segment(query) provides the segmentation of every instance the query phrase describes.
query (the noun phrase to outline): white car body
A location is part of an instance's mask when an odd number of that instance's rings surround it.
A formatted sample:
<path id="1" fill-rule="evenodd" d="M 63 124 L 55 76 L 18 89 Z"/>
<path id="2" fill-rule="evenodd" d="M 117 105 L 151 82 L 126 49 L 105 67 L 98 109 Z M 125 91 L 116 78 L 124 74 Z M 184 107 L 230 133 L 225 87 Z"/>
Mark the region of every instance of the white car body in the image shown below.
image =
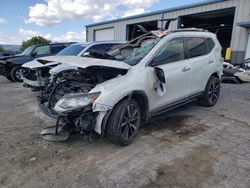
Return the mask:
<path id="1" fill-rule="evenodd" d="M 42 58 L 44 59 L 62 63 L 66 63 L 70 62 L 70 65 L 82 68 L 86 68 L 92 66 L 105 66 L 129 70 L 125 75 L 120 75 L 114 78 L 99 84 L 94 87 L 89 93 L 101 92 L 101 95 L 94 101 L 92 108 L 93 112 L 100 112 L 96 120 L 95 131 L 100 134 L 102 133 L 102 122 L 105 115 L 112 108 L 122 99 L 132 93 L 142 93 L 146 98 L 148 104 L 145 104 L 147 117 L 157 113 L 158 110 L 166 106 L 173 104 L 178 101 L 199 95 L 204 91 L 207 83 L 212 74 L 216 74 L 219 78 L 222 74 L 221 47 L 216 37 L 216 35 L 208 32 L 187 31 L 183 32 L 175 32 L 168 34 L 160 40 L 146 56 L 136 65 L 132 66 L 120 61 L 94 59 L 79 57 L 54 57 Z M 161 48 L 171 40 L 177 38 L 184 38 L 186 37 L 194 37 L 211 38 L 214 42 L 215 46 L 210 53 L 197 57 L 183 60 L 176 62 L 159 65 L 157 67 L 164 71 L 166 82 L 161 84 L 155 73 L 154 67 L 148 65 L 153 57 L 158 53 Z M 162 84 L 163 88 L 158 85 Z"/>

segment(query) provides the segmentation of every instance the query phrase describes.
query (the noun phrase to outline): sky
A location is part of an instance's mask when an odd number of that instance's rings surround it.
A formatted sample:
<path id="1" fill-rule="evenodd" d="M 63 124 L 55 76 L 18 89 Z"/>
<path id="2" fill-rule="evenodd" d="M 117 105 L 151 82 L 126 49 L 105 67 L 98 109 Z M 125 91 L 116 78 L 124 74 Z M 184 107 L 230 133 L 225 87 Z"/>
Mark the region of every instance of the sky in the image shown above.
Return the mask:
<path id="1" fill-rule="evenodd" d="M 42 36 L 54 42 L 85 41 L 86 38 L 85 25 L 118 18 L 169 8 L 205 1 L 207 0 L 0 0 L 0 44 L 21 44 L 21 42 L 35 36 Z"/>

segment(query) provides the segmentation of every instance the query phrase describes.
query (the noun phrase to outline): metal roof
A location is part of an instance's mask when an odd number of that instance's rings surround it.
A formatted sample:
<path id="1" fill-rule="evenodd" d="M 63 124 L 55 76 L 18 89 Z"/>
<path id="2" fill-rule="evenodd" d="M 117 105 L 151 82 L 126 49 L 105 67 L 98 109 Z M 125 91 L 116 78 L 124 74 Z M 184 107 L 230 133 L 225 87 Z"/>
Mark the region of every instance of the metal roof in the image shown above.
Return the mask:
<path id="1" fill-rule="evenodd" d="M 106 24 L 122 21 L 128 20 L 130 19 L 134 19 L 142 17 L 149 16 L 157 14 L 171 12 L 184 9 L 192 8 L 200 6 L 208 5 L 210 4 L 217 3 L 225 1 L 226 0 L 207 0 L 205 1 L 204 1 L 187 5 L 186 5 L 175 7 L 152 12 L 140 14 L 123 18 L 114 19 L 114 20 L 105 21 L 97 23 L 96 23 L 85 25 L 85 27 L 91 27 Z"/>

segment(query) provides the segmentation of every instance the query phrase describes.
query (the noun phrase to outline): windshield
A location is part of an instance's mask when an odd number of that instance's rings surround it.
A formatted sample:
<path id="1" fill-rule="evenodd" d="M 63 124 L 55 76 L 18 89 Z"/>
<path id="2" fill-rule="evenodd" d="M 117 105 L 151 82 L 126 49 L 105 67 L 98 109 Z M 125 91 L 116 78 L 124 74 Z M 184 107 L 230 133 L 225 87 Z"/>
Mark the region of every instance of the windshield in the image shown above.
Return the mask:
<path id="1" fill-rule="evenodd" d="M 27 48 L 20 54 L 23 55 L 30 55 L 34 48 L 34 46 L 31 46 Z"/>
<path id="2" fill-rule="evenodd" d="M 59 55 L 64 55 L 77 56 L 85 47 L 86 49 L 86 45 L 82 44 L 75 44 L 70 46 L 69 46 L 66 48 L 65 48 L 58 53 L 56 54 Z"/>
<path id="3" fill-rule="evenodd" d="M 155 36 L 150 33 L 151 34 L 144 35 L 138 38 L 133 40 L 122 47 L 113 51 L 112 51 L 107 54 L 114 58 L 115 60 L 122 61 L 132 66 L 137 64 L 152 50 L 155 45 L 159 42 L 160 38 L 159 38 Z"/>

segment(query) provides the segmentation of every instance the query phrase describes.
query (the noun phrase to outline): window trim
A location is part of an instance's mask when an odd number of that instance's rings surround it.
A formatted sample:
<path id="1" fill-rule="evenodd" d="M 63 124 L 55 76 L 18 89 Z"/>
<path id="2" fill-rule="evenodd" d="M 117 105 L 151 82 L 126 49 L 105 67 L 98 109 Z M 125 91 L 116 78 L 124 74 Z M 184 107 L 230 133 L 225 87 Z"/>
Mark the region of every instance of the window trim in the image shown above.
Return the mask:
<path id="1" fill-rule="evenodd" d="M 165 65 L 167 64 L 179 62 L 187 59 L 187 56 L 185 46 L 184 37 L 182 36 L 178 36 L 171 38 L 163 43 L 157 50 L 154 54 L 150 59 L 146 66 L 152 66 L 150 67 L 159 66 Z M 159 52 L 162 48 L 164 46 L 169 42 L 174 39 L 178 39 L 181 38 L 183 43 L 184 53 L 184 59 L 182 60 L 175 61 L 166 63 L 159 65 L 151 65 L 153 64 L 153 60 L 155 57 Z"/>
<path id="2" fill-rule="evenodd" d="M 200 36 L 202 37 L 196 36 L 192 37 L 194 36 L 184 36 L 183 39 L 184 37 L 184 41 L 186 49 L 187 55 L 187 59 L 192 59 L 201 57 L 206 56 L 210 53 L 208 53 L 208 48 L 206 40 L 206 37 Z M 187 38 L 202 38 L 204 40 L 206 48 L 206 54 L 205 54 L 198 56 L 194 57 L 190 57 L 190 55 L 187 43 Z"/>
<path id="3" fill-rule="evenodd" d="M 47 44 L 48 45 L 40 45 L 35 47 L 32 51 L 32 53 L 34 53 L 36 49 L 41 48 L 39 47 L 44 47 L 48 46 L 50 49 L 50 53 L 42 54 L 37 54 L 37 56 L 50 55 L 51 53 L 51 45 Z M 37 53 L 37 52 L 36 51 L 36 53 Z"/>

